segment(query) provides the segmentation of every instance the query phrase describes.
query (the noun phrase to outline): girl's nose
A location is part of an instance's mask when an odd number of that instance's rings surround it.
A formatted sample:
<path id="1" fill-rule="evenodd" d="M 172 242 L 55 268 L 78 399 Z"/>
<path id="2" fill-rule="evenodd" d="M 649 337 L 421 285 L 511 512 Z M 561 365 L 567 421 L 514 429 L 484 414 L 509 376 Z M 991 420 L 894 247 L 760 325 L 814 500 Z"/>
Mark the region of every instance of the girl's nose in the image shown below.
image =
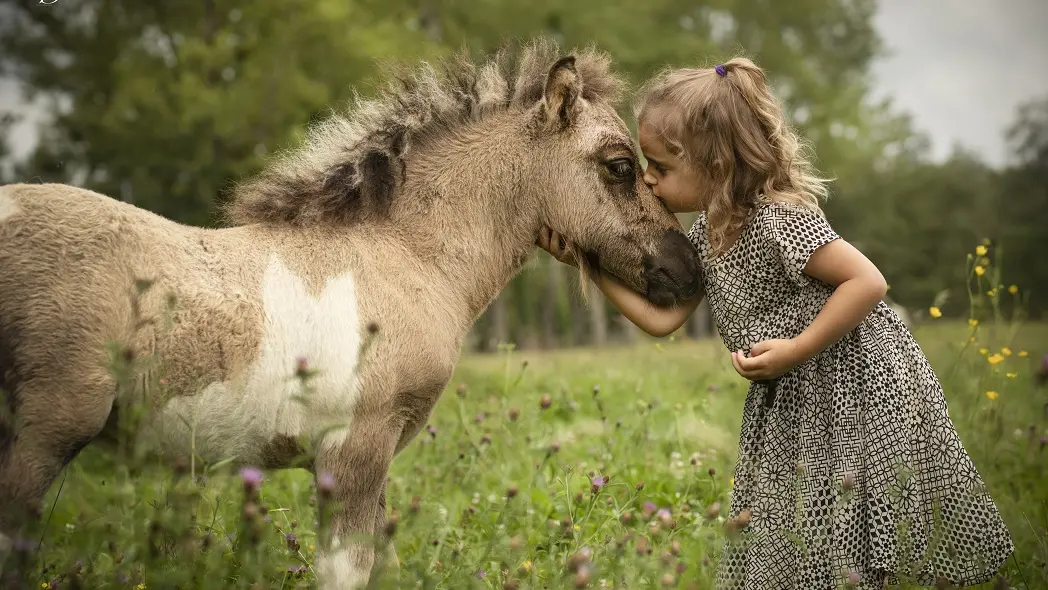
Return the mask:
<path id="1" fill-rule="evenodd" d="M 645 183 L 652 187 L 656 185 L 657 181 L 655 177 L 649 172 L 649 167 L 646 167 L 644 173 L 642 177 Z"/>

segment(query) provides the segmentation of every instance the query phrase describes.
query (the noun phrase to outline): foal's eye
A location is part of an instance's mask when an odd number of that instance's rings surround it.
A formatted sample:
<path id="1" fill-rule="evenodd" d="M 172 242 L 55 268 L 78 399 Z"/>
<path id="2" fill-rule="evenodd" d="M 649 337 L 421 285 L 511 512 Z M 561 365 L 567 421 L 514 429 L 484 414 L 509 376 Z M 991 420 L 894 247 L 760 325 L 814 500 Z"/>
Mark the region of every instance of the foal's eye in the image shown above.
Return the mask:
<path id="1" fill-rule="evenodd" d="M 605 166 L 609 173 L 617 180 L 631 180 L 635 178 L 634 164 L 632 160 L 628 158 L 617 158 L 606 163 Z"/>

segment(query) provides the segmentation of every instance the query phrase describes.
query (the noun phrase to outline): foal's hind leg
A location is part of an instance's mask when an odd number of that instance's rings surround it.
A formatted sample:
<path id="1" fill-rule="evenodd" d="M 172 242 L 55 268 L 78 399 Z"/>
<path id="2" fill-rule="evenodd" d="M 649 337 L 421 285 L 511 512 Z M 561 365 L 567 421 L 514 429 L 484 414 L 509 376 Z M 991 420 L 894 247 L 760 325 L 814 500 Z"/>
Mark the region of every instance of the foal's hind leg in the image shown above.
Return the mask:
<path id="1" fill-rule="evenodd" d="M 0 587 L 16 587 L 36 549 L 32 546 L 40 538 L 36 529 L 43 509 L 41 502 L 64 466 L 103 429 L 112 403 L 98 396 L 73 395 L 58 389 L 43 389 L 25 382 L 17 395 L 18 405 L 16 417 L 19 424 L 13 437 L 9 437 L 0 451 L 0 538 L 5 538 L 11 555 L 4 556 L 0 545 Z"/>

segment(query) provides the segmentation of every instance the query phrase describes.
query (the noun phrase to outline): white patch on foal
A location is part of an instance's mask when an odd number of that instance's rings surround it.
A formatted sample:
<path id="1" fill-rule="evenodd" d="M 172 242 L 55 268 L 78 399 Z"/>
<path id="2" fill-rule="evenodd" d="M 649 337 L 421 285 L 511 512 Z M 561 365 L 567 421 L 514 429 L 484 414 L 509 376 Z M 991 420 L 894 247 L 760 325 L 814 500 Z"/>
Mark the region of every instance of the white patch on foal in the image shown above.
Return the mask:
<path id="1" fill-rule="evenodd" d="M 13 190 L 9 187 L 0 187 L 0 223 L 20 212 L 20 209 L 13 196 Z"/>
<path id="2" fill-rule="evenodd" d="M 247 462 L 258 460 L 258 448 L 277 435 L 296 437 L 303 434 L 316 434 L 332 424 L 343 426 L 324 437 L 324 445 L 340 442 L 345 437 L 359 393 L 356 373 L 362 339 L 354 280 L 350 272 L 329 279 L 318 297 L 311 297 L 303 280 L 292 272 L 273 253 L 262 278 L 262 301 L 265 314 L 262 339 L 257 355 L 244 374 L 231 381 L 212 383 L 197 396 L 174 398 L 165 411 L 164 424 L 180 419 L 168 412 L 176 413 L 195 426 L 195 446 L 198 453 L 211 460 L 220 460 L 235 455 Z M 306 392 L 295 372 L 300 358 L 319 373 L 309 379 Z M 297 399 L 304 396 L 308 405 Z"/>

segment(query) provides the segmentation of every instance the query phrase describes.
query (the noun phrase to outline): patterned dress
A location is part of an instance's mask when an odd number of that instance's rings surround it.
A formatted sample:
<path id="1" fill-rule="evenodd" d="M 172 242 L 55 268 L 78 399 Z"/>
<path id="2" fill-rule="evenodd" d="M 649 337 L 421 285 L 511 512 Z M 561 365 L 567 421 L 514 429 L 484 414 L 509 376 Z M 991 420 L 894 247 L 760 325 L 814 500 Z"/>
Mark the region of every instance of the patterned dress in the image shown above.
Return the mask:
<path id="1" fill-rule="evenodd" d="M 942 387 L 923 353 L 897 315 L 882 300 L 859 326 L 815 357 L 774 380 L 752 382 L 746 398 L 729 516 L 733 519 L 748 509 L 750 520 L 726 541 L 718 574 L 718 588 L 768 590 L 785 588 L 818 590 L 844 587 L 875 588 L 907 578 L 927 586 L 944 578 L 955 584 L 976 584 L 991 579 L 1013 550 L 1012 538 L 950 421 Z M 731 248 L 704 265 L 704 283 L 713 319 L 727 349 L 747 351 L 761 340 L 795 337 L 815 319 L 834 289 L 801 272 L 813 250 L 839 237 L 822 216 L 797 206 L 763 202 Z M 705 214 L 694 223 L 688 236 L 705 260 L 710 253 Z"/>

